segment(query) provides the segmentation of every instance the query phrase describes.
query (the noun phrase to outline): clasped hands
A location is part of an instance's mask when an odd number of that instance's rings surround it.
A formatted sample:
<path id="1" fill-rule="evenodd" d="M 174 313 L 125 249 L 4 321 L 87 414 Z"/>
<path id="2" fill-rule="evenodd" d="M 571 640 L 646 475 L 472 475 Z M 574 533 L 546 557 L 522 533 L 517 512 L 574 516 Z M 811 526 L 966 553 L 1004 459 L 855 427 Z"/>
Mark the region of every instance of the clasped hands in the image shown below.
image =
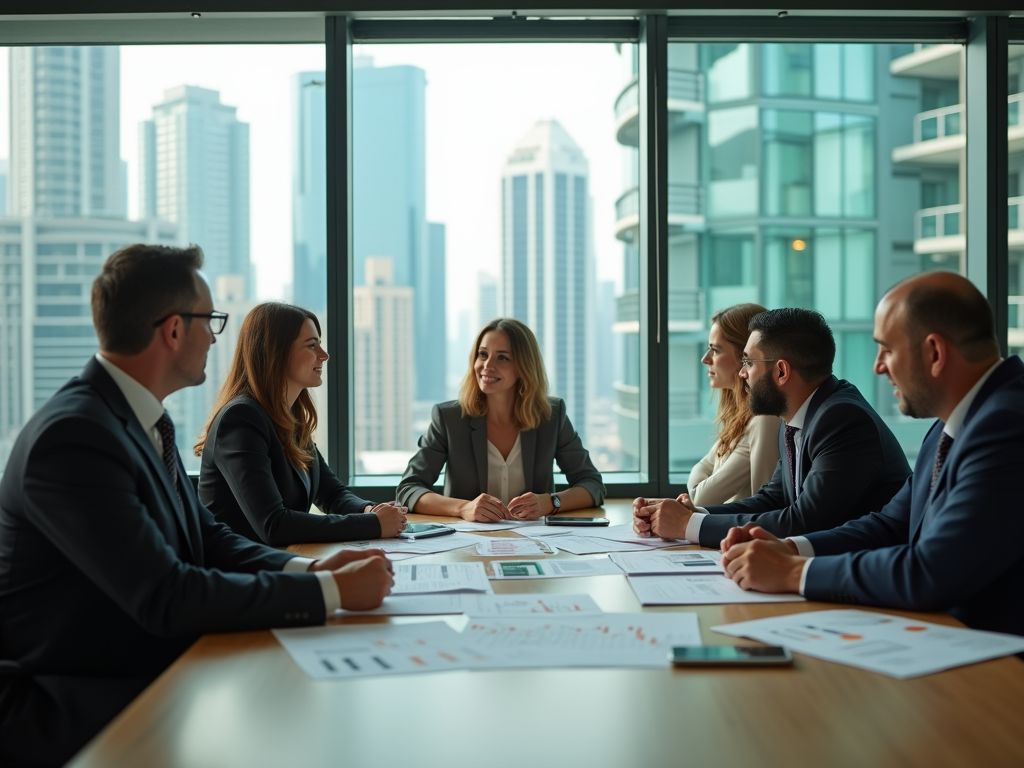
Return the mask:
<path id="1" fill-rule="evenodd" d="M 668 498 L 658 499 L 646 499 L 642 497 L 635 499 L 633 503 L 633 529 L 641 537 L 660 537 L 664 539 L 685 539 L 687 526 L 692 514 L 697 511 L 687 494 L 682 494 L 675 499 Z"/>
<path id="2" fill-rule="evenodd" d="M 460 510 L 460 516 L 467 521 L 484 522 L 497 522 L 504 519 L 513 520 L 536 520 L 552 511 L 553 507 L 549 494 L 537 494 L 529 492 L 511 499 L 507 507 L 497 498 L 485 493 L 481 494 L 473 500 L 465 502 Z"/>

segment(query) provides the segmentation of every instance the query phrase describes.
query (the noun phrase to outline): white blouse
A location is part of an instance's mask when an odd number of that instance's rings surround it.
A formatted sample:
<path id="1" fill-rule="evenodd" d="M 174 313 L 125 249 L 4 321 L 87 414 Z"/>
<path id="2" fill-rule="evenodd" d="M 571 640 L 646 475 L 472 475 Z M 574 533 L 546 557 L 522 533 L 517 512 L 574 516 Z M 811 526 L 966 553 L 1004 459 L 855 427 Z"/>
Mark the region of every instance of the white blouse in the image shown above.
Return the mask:
<path id="1" fill-rule="evenodd" d="M 748 498 L 753 495 L 770 480 L 779 462 L 779 430 L 781 419 L 771 416 L 754 416 L 749 423 L 745 432 L 731 453 L 721 457 L 717 456 L 718 441 L 711 450 L 691 471 L 687 485 L 690 497 L 695 506 L 708 506 L 732 502 Z"/>
<path id="2" fill-rule="evenodd" d="M 487 493 L 499 499 L 506 507 L 511 500 L 527 492 L 524 473 L 520 435 L 517 439 L 506 460 L 499 451 L 489 440 L 487 444 L 488 464 Z"/>

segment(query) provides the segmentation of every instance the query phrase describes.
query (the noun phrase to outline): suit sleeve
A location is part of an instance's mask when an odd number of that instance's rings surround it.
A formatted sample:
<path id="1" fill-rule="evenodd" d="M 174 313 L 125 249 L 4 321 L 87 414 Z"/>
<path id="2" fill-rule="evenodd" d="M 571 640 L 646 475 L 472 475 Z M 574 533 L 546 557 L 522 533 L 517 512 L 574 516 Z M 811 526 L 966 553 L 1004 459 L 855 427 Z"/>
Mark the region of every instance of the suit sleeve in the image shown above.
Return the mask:
<path id="1" fill-rule="evenodd" d="M 700 536 L 701 546 L 716 546 L 726 535 L 729 528 L 754 522 L 779 537 L 802 535 L 839 526 L 855 516 L 862 496 L 854 490 L 873 486 L 884 478 L 883 453 L 878 429 L 871 416 L 856 404 L 841 403 L 830 408 L 819 416 L 814 431 L 815 444 L 809 447 L 811 465 L 795 503 L 786 505 L 782 491 L 781 460 L 771 482 L 751 499 L 708 509 L 709 515 L 702 522 Z M 778 505 L 768 507 L 766 489 Z"/>
<path id="2" fill-rule="evenodd" d="M 221 418 L 217 433 L 214 459 L 244 515 L 262 540 L 272 546 L 285 546 L 296 543 L 337 541 L 380 537 L 379 524 L 360 515 L 354 521 L 337 514 L 318 515 L 287 508 L 274 478 L 270 450 L 270 438 L 266 432 L 266 423 L 261 414 L 252 406 L 240 403 L 229 408 Z"/>
<path id="3" fill-rule="evenodd" d="M 62 552 L 85 577 L 149 633 L 162 637 L 187 637 L 207 633 L 322 623 L 325 619 L 323 593 L 315 574 L 262 571 L 242 573 L 203 568 L 183 562 L 163 535 L 139 493 L 140 471 L 124 447 L 123 437 L 113 435 L 107 426 L 82 416 L 65 418 L 41 430 L 28 457 L 23 485 L 23 509 L 28 520 Z M 257 545 L 243 546 L 229 532 L 219 531 L 220 540 L 213 545 L 218 560 L 250 563 L 251 567 L 278 562 Z M 212 523 L 206 510 L 204 530 Z"/>
<path id="4" fill-rule="evenodd" d="M 594 506 L 601 506 L 605 497 L 605 488 L 600 474 L 591 461 L 588 452 L 583 446 L 581 438 L 573 427 L 566 413 L 564 402 L 560 400 L 553 417 L 558 418 L 558 429 L 555 460 L 565 476 L 570 487 L 582 487 L 590 493 Z"/>
<path id="5" fill-rule="evenodd" d="M 413 512 L 418 499 L 431 491 L 448 459 L 448 436 L 439 405 L 433 405 L 430 424 L 426 433 L 418 440 L 419 450 L 411 459 L 396 490 L 396 501 Z"/>
<path id="6" fill-rule="evenodd" d="M 338 480 L 336 475 L 318 450 L 314 449 L 319 468 L 319 486 L 314 500 L 318 507 L 332 517 L 339 518 L 336 525 L 349 528 L 346 540 L 377 538 L 381 535 L 379 520 L 375 514 L 362 512 L 368 506 L 375 506 L 374 502 L 361 498 Z"/>
<path id="7" fill-rule="evenodd" d="M 1020 560 L 1019 542 L 1024 538 L 1024 516 L 1020 511 L 1019 490 L 1020 461 L 1024 453 L 1024 416 L 1019 409 L 993 409 L 985 418 L 979 413 L 972 425 L 973 443 L 946 478 L 948 491 L 943 499 L 937 499 L 918 538 L 911 544 L 906 537 L 899 545 L 831 556 L 815 557 L 808 569 L 805 592 L 809 599 L 828 599 L 917 611 L 945 610 L 963 603 L 994 582 Z M 906 487 L 897 498 L 909 508 Z"/>

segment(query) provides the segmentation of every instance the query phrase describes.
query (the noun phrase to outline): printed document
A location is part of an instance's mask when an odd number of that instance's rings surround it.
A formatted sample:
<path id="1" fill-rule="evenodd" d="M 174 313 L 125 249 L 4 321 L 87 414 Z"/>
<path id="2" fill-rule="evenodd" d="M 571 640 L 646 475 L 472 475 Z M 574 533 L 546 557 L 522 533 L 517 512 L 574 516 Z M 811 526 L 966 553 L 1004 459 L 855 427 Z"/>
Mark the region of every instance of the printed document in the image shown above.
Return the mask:
<path id="1" fill-rule="evenodd" d="M 340 610 L 334 615 L 425 615 L 466 614 L 474 616 L 518 616 L 541 615 L 595 615 L 604 613 L 589 595 L 533 594 L 512 594 L 506 595 L 454 593 L 440 593 L 419 595 L 389 595 L 380 608 L 367 611 L 350 611 Z"/>
<path id="2" fill-rule="evenodd" d="M 541 525 L 540 521 L 536 520 L 525 521 L 513 520 L 503 520 L 493 523 L 466 521 L 445 524 L 458 531 L 478 531 L 482 532 L 491 531 L 497 531 L 522 528 L 527 527 L 536 527 Z"/>
<path id="3" fill-rule="evenodd" d="M 556 578 L 607 575 L 623 575 L 622 570 L 605 557 L 598 559 L 574 560 L 496 560 L 491 562 L 492 579 L 519 579 Z"/>
<path id="4" fill-rule="evenodd" d="M 725 571 L 720 564 L 721 553 L 717 551 L 695 551 L 663 552 L 639 552 L 613 553 L 608 557 L 629 575 L 705 574 L 710 573 L 721 574 Z"/>
<path id="5" fill-rule="evenodd" d="M 392 594 L 418 594 L 444 592 L 476 592 L 489 593 L 493 591 L 490 585 L 482 562 L 466 563 L 426 564 L 399 564 L 395 566 L 395 583 L 392 589 Z"/>
<path id="6" fill-rule="evenodd" d="M 510 557 L 538 556 L 555 554 L 556 550 L 552 545 L 545 541 L 519 537 L 511 538 L 498 538 L 488 537 L 483 541 L 476 544 L 476 554 L 481 556 L 502 557 Z"/>
<path id="7" fill-rule="evenodd" d="M 453 534 L 413 540 L 406 540 L 397 538 L 344 542 L 340 548 L 362 551 L 369 549 L 382 549 L 386 554 L 397 553 L 403 553 L 419 555 L 444 552 L 476 544 L 480 537 L 458 532 Z"/>
<path id="8" fill-rule="evenodd" d="M 741 603 L 765 603 L 805 601 L 804 597 L 797 594 L 768 594 L 743 590 L 725 575 L 707 575 L 629 576 L 628 581 L 635 595 L 642 605 L 685 605 Z"/>
<path id="9" fill-rule="evenodd" d="M 830 610 L 795 614 L 714 627 L 714 631 L 738 637 L 745 637 L 776 645 L 783 645 L 797 652 L 901 679 L 915 677 L 1024 651 L 1024 637 L 935 624 L 893 615 L 857 610 Z"/>
<path id="10" fill-rule="evenodd" d="M 589 535 L 568 534 L 561 536 L 553 536 L 547 538 L 560 549 L 578 555 L 628 551 L 649 551 L 653 549 L 677 546 L 677 542 L 665 542 L 659 539 L 647 540 L 652 543 L 641 543 L 620 541 Z"/>

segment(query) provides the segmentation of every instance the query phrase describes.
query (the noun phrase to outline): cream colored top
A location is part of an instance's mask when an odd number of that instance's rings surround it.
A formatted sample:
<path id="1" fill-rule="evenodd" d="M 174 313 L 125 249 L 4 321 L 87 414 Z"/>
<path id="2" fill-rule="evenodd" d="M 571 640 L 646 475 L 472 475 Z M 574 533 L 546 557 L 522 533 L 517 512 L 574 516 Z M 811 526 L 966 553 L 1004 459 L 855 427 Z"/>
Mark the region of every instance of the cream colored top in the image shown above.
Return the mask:
<path id="1" fill-rule="evenodd" d="M 715 443 L 711 450 L 691 471 L 687 485 L 692 502 L 699 507 L 727 503 L 748 498 L 771 479 L 780 458 L 778 444 L 781 418 L 770 416 L 754 416 L 732 452 L 723 457 L 716 456 L 719 443 Z"/>
<path id="2" fill-rule="evenodd" d="M 497 498 L 506 506 L 512 499 L 521 495 L 527 491 L 525 479 L 520 434 L 506 460 L 499 451 L 488 439 L 487 446 L 488 467 L 487 490 L 488 494 Z"/>

